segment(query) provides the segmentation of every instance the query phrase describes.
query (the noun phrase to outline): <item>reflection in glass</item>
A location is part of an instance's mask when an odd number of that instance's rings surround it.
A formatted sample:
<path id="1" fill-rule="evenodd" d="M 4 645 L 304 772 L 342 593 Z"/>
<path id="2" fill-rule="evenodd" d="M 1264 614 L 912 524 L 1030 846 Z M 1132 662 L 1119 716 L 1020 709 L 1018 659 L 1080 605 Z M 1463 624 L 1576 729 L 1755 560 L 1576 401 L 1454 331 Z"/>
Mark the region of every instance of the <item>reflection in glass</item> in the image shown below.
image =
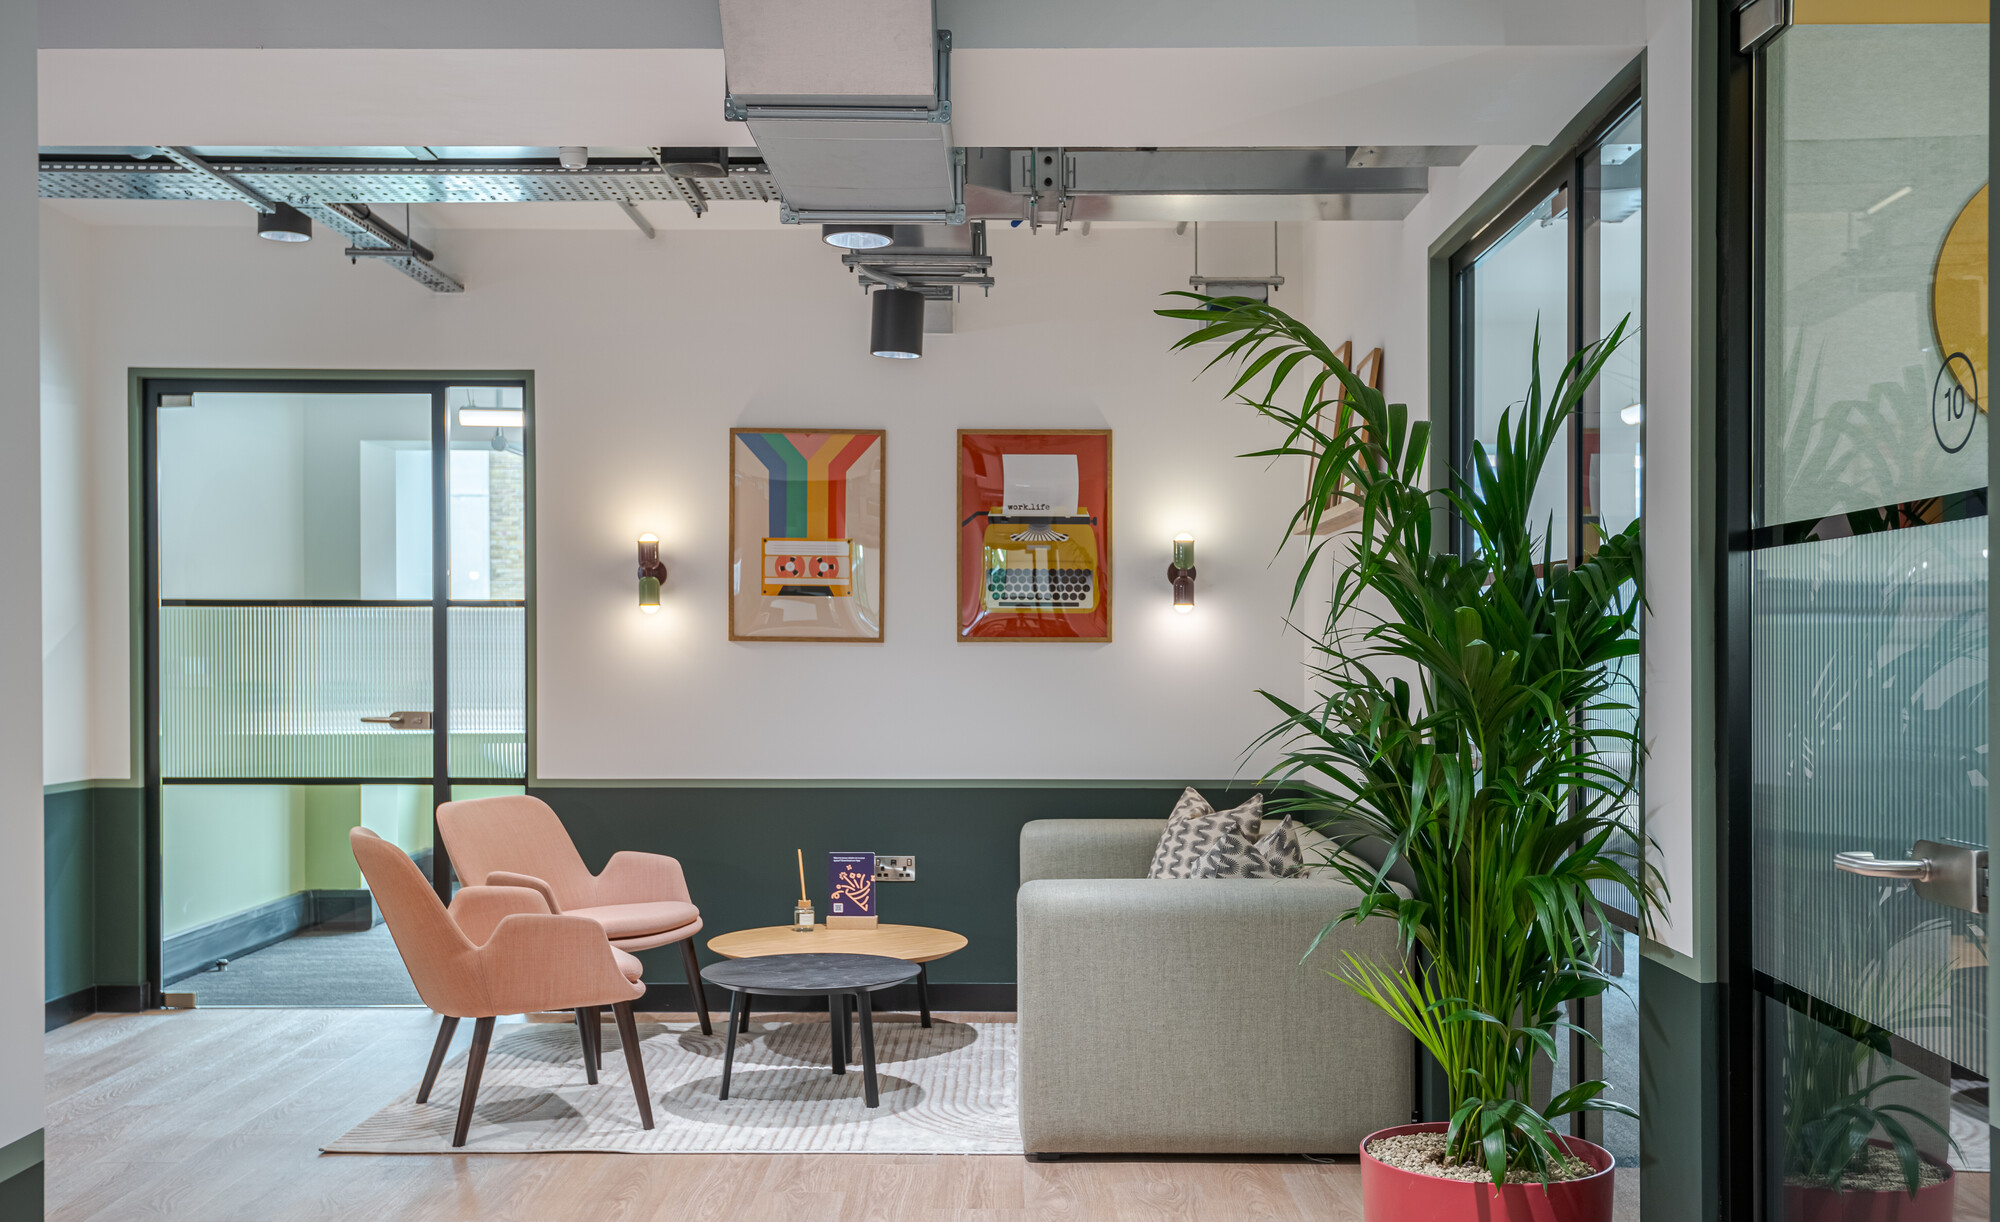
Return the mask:
<path id="1" fill-rule="evenodd" d="M 1887 1030 L 1800 995 L 1795 1006 L 1767 999 L 1764 1016 L 1772 1149 L 1780 1167 L 1770 1186 L 1772 1216 L 1792 1222 L 1819 1222 L 1823 1219 L 1913 1217 L 1948 1219 L 1956 1216 L 1984 1218 L 1984 1105 L 1969 1092 L 1955 1093 L 1947 1063 L 1929 1058 L 1916 1065 L 1898 1054 L 1906 1051 Z M 1979 1172 L 1976 1185 L 1961 1185 L 1965 1171 Z"/>
<path id="2" fill-rule="evenodd" d="M 306 394 L 197 392 L 191 406 L 162 406 L 157 413 L 160 595 L 169 599 L 428 599 L 431 592 L 430 397 L 422 394 Z"/>
<path id="3" fill-rule="evenodd" d="M 1983 414 L 1963 418 L 1964 436 L 1951 419 L 1933 421 L 1946 355 L 1974 341 L 1954 338 L 1940 350 L 1932 287 L 1947 234 L 1988 177 L 1988 29 L 1986 25 L 1800 24 L 1772 43 L 1769 51 L 1766 186 L 1763 523 L 1782 524 L 1983 487 L 1987 481 Z M 1974 294 L 1983 301 L 1985 267 L 1977 267 Z M 1980 350 L 1987 330 L 1983 314 L 1974 314 Z"/>
<path id="4" fill-rule="evenodd" d="M 1988 733 L 1986 519 L 1980 518 L 1759 551 L 1753 581 L 1753 824 L 1758 917 L 1753 955 L 1758 969 L 1972 1072 L 1985 1071 L 1986 917 L 1924 900 L 1904 883 L 1837 872 L 1832 857 L 1849 849 L 1902 858 L 1917 838 L 1985 844 Z"/>
<path id="5" fill-rule="evenodd" d="M 1470 294 L 1470 387 L 1473 439 L 1484 443 L 1491 458 L 1503 415 L 1511 409 L 1510 423 L 1515 426 L 1531 380 L 1531 356 L 1539 326 L 1541 383 L 1545 402 L 1551 398 L 1569 356 L 1569 194 L 1567 188 L 1554 192 L 1473 264 L 1464 282 Z M 1546 534 L 1556 558 L 1566 558 L 1570 551 L 1567 462 L 1558 457 L 1550 460 L 1530 505 L 1530 528 L 1538 535 Z M 1559 457 L 1568 453 L 1570 424 L 1564 424 L 1554 451 Z"/>
<path id="6" fill-rule="evenodd" d="M 518 387 L 454 387 L 447 389 L 450 507 L 450 598 L 457 600 L 522 599 L 526 588 L 525 491 L 523 390 Z"/>

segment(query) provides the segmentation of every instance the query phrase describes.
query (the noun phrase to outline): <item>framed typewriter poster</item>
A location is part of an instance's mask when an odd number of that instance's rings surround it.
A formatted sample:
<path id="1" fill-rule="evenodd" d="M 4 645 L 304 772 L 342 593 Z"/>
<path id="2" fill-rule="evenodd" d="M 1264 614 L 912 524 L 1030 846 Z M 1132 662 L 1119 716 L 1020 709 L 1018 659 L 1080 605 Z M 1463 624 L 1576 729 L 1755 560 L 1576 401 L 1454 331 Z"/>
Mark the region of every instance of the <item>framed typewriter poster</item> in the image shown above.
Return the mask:
<path id="1" fill-rule="evenodd" d="M 1027 641 L 1109 642 L 1112 638 L 1111 615 L 1111 430 L 989 431 L 961 430 L 958 435 L 958 639 L 964 641 Z"/>
<path id="2" fill-rule="evenodd" d="M 885 433 L 879 430 L 738 429 L 731 429 L 729 609 L 730 640 L 880 642 L 883 638 L 883 539 Z"/>

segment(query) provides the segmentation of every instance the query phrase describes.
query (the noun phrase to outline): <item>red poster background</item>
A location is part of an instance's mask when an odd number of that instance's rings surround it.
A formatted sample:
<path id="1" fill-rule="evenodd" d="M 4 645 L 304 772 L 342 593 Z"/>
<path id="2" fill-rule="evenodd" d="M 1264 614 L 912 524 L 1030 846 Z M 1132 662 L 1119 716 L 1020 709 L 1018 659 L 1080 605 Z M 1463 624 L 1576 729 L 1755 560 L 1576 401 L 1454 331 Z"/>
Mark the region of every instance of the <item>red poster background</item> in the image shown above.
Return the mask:
<path id="1" fill-rule="evenodd" d="M 960 431 L 958 465 L 958 631 L 960 640 L 1026 640 L 1109 641 L 1111 637 L 1112 564 L 1111 435 L 1109 430 L 1044 431 Z M 1077 454 L 1080 504 L 1096 521 L 1100 594 L 1095 609 L 1088 613 L 986 612 L 982 605 L 984 580 L 982 556 L 986 517 L 969 519 L 973 514 L 997 508 L 1003 500 L 1002 453 Z"/>

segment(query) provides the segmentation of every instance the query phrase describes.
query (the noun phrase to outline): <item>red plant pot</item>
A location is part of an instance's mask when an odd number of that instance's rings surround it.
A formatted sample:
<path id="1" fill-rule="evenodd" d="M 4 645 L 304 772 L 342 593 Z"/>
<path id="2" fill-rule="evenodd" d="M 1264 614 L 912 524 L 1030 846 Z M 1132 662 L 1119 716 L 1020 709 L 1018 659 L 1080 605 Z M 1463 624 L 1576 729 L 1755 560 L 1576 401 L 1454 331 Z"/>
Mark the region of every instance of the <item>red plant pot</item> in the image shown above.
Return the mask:
<path id="1" fill-rule="evenodd" d="M 1952 1222 L 1956 1176 L 1948 1165 L 1925 1154 L 1924 1161 L 1945 1171 L 1945 1180 L 1919 1189 L 1914 1199 L 1903 1189 L 1884 1191 L 1840 1191 L 1817 1187 L 1786 1185 L 1784 1192 L 1784 1222 Z M 1889 1144 L 1876 1138 L 1869 1144 L 1886 1148 Z"/>
<path id="2" fill-rule="evenodd" d="M 1395 1168 L 1369 1155 L 1367 1146 L 1378 1138 L 1418 1132 L 1444 1132 L 1448 1127 L 1443 1121 L 1390 1127 L 1371 1134 L 1362 1142 L 1360 1160 L 1365 1218 L 1370 1222 L 1403 1222 L 1418 1219 L 1439 1222 L 1611 1222 L 1615 1159 L 1606 1149 L 1577 1137 L 1560 1137 L 1568 1151 L 1591 1167 L 1595 1173 L 1582 1179 L 1551 1182 L 1545 1190 L 1539 1183 L 1495 1187 L 1490 1181 L 1453 1180 Z"/>

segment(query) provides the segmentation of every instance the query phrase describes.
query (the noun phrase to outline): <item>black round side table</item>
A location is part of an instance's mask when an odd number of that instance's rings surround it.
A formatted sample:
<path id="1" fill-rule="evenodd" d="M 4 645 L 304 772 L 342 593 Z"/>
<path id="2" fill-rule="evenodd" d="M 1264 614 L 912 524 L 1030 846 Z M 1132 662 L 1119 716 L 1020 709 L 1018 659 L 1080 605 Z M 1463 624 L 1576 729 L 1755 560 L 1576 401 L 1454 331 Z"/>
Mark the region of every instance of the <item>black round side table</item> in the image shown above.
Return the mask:
<path id="1" fill-rule="evenodd" d="M 733 993 L 719 1099 L 728 1100 L 736 1041 L 747 1025 L 750 995 L 824 996 L 828 999 L 832 1073 L 843 1075 L 851 1053 L 850 1008 L 859 1010 L 866 1107 L 875 1108 L 879 1103 L 872 1029 L 872 999 L 874 992 L 907 982 L 920 972 L 917 964 L 882 956 L 828 953 L 807 953 L 763 956 L 714 964 L 702 969 L 701 978 Z"/>

